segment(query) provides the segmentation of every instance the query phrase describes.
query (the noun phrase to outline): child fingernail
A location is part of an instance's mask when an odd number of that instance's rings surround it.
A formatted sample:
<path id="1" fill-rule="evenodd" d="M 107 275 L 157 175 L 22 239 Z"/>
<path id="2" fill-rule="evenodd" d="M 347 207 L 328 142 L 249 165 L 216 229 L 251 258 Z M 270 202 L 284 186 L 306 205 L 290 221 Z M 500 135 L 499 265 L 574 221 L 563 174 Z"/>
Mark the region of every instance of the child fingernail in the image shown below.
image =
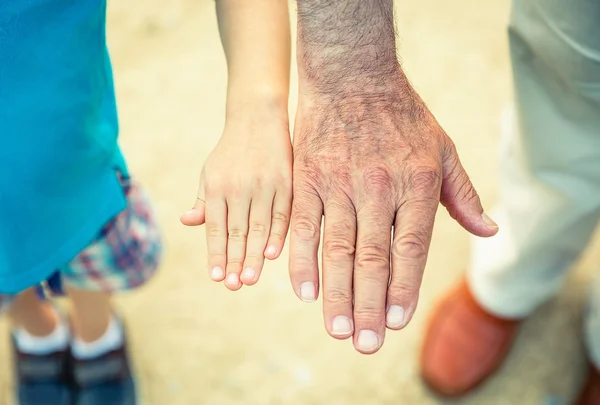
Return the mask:
<path id="1" fill-rule="evenodd" d="M 218 266 L 216 266 L 211 269 L 211 278 L 214 280 L 219 281 L 223 279 L 224 273 L 222 269 Z"/>
<path id="2" fill-rule="evenodd" d="M 255 270 L 252 268 L 246 268 L 243 273 L 242 276 L 243 279 L 247 281 L 253 281 L 255 277 Z"/>
<path id="3" fill-rule="evenodd" d="M 234 273 L 230 273 L 227 277 L 226 282 L 229 285 L 233 286 L 237 286 L 239 283 L 239 281 L 238 274 Z"/>
<path id="4" fill-rule="evenodd" d="M 277 253 L 277 249 L 276 247 L 271 245 L 271 246 L 268 247 L 265 253 L 270 256 L 275 256 Z"/>

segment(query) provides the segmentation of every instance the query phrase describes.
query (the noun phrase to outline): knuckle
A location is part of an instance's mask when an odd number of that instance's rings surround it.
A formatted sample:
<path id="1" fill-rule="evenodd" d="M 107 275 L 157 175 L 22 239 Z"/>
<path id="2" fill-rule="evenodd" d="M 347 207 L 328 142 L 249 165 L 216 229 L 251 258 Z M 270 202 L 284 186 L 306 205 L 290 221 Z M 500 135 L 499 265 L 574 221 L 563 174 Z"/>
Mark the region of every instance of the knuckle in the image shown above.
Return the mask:
<path id="1" fill-rule="evenodd" d="M 206 222 L 205 227 L 206 225 L 206 232 L 208 237 L 218 237 L 223 236 L 224 233 L 219 225 L 219 224 L 212 222 Z"/>
<path id="2" fill-rule="evenodd" d="M 254 194 L 259 194 L 270 190 L 274 191 L 276 188 L 276 177 L 270 173 L 266 172 L 261 172 L 250 177 L 248 176 L 242 183 L 248 185 L 253 189 Z"/>
<path id="3" fill-rule="evenodd" d="M 424 236 L 415 232 L 410 232 L 398 237 L 394 244 L 393 250 L 393 254 L 401 258 L 416 260 L 422 260 L 426 258 L 428 244 Z"/>
<path id="4" fill-rule="evenodd" d="M 416 193 L 422 195 L 430 195 L 438 190 L 441 184 L 441 169 L 431 166 L 427 166 L 416 169 L 410 176 L 409 183 L 412 190 Z"/>
<path id="5" fill-rule="evenodd" d="M 367 320 L 371 322 L 381 320 L 383 319 L 385 310 L 383 303 L 377 300 L 371 299 L 364 299 L 355 305 L 354 310 L 354 316 L 359 322 L 362 320 Z"/>
<path id="6" fill-rule="evenodd" d="M 349 290 L 337 287 L 327 287 L 324 291 L 323 299 L 329 304 L 334 304 L 332 305 L 341 304 L 347 304 L 351 303 L 352 299 L 352 295 Z"/>
<path id="7" fill-rule="evenodd" d="M 319 226 L 312 219 L 303 216 L 299 216 L 296 220 L 294 226 L 293 232 L 299 237 L 303 239 L 315 239 L 318 235 Z"/>
<path id="8" fill-rule="evenodd" d="M 286 192 L 292 189 L 293 184 L 292 177 L 288 175 L 283 175 L 278 182 L 279 183 L 279 187 L 281 190 L 285 190 Z"/>
<path id="9" fill-rule="evenodd" d="M 261 223 L 257 222 L 253 222 L 250 226 L 250 232 L 253 233 L 263 235 L 265 234 L 267 230 L 265 225 Z"/>
<path id="10" fill-rule="evenodd" d="M 244 196 L 246 193 L 246 191 L 244 187 L 241 183 L 242 182 L 234 182 L 230 184 L 229 184 L 227 188 L 227 195 L 228 195 L 230 199 L 237 200 Z"/>
<path id="11" fill-rule="evenodd" d="M 380 166 L 367 167 L 369 168 L 364 169 L 363 174 L 364 181 L 368 192 L 376 194 L 388 194 L 394 183 L 390 172 L 387 168 Z"/>
<path id="12" fill-rule="evenodd" d="M 310 197 L 311 199 L 314 194 L 323 189 L 323 185 L 329 182 L 331 175 L 328 171 L 322 170 L 321 167 L 313 166 L 300 168 L 295 167 L 294 172 L 294 176 L 292 182 L 292 187 L 294 194 L 294 198 Z M 338 182 L 342 182 L 343 173 L 340 172 L 336 173 Z"/>
<path id="13" fill-rule="evenodd" d="M 278 223 L 285 224 L 289 222 L 289 216 L 286 214 L 282 212 L 277 211 L 272 214 L 272 222 L 274 223 Z"/>
<path id="14" fill-rule="evenodd" d="M 325 254 L 327 258 L 339 258 L 352 257 L 355 252 L 355 247 L 353 243 L 347 239 L 341 238 L 335 238 L 333 239 L 329 239 L 325 241 L 323 246 Z"/>
<path id="15" fill-rule="evenodd" d="M 227 264 L 228 266 L 237 267 L 241 267 L 241 266 L 243 263 L 243 259 L 238 257 L 230 257 L 232 256 L 228 257 Z"/>
<path id="16" fill-rule="evenodd" d="M 269 181 L 268 177 L 263 174 L 260 174 L 255 177 L 253 182 L 253 186 L 255 190 L 259 192 L 264 189 L 266 185 Z"/>
<path id="17" fill-rule="evenodd" d="M 223 187 L 224 182 L 221 178 L 220 176 L 211 175 L 206 177 L 204 186 L 207 194 L 215 194 L 220 193 Z"/>
<path id="18" fill-rule="evenodd" d="M 238 228 L 232 228 L 228 230 L 228 235 L 229 239 L 234 240 L 241 241 L 245 241 L 247 238 L 247 233 L 245 230 Z"/>
<path id="19" fill-rule="evenodd" d="M 371 271 L 377 272 L 380 269 L 384 270 L 388 273 L 389 263 L 389 248 L 384 245 L 367 244 L 369 245 L 365 245 L 359 246 L 356 253 L 356 266 L 359 268 L 367 268 Z"/>

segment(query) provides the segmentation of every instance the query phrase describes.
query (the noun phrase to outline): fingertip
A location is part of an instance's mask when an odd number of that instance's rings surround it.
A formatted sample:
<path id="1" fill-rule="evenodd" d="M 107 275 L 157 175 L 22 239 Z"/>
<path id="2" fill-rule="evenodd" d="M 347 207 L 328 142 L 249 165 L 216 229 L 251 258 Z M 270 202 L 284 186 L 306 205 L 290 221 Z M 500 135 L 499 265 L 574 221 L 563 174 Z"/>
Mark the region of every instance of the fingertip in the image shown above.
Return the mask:
<path id="1" fill-rule="evenodd" d="M 234 273 L 230 273 L 225 280 L 225 285 L 228 289 L 232 291 L 236 291 L 240 289 L 243 285 L 240 281 L 238 274 Z"/>
<path id="2" fill-rule="evenodd" d="M 296 294 L 303 302 L 308 303 L 312 303 L 316 301 L 317 297 L 317 288 L 315 283 L 308 281 L 310 282 L 304 282 L 300 285 L 298 290 Z"/>
<path id="3" fill-rule="evenodd" d="M 396 331 L 404 329 L 408 324 L 412 318 L 412 314 L 407 313 L 402 305 L 390 305 L 387 311 L 386 316 L 386 326 L 388 329 Z"/>
<path id="4" fill-rule="evenodd" d="M 225 276 L 225 274 L 222 268 L 218 266 L 214 266 L 210 271 L 210 277 L 213 281 L 218 282 L 220 282 L 224 280 Z"/>
<path id="5" fill-rule="evenodd" d="M 330 336 L 336 339 L 341 340 L 345 340 L 353 336 L 354 330 L 354 326 L 352 321 L 349 317 L 342 315 L 338 315 L 331 320 L 330 325 L 326 328 Z"/>
<path id="6" fill-rule="evenodd" d="M 490 230 L 494 230 L 496 232 L 498 231 L 499 227 L 497 223 L 493 220 L 484 212 L 483 212 L 481 216 L 483 220 L 483 221 Z"/>
<path id="7" fill-rule="evenodd" d="M 474 230 L 468 230 L 477 236 L 484 237 L 491 237 L 495 235 L 499 232 L 499 227 L 497 223 L 493 220 L 492 220 L 485 212 L 481 214 L 480 221 L 477 221 L 478 225 Z"/>
<path id="8" fill-rule="evenodd" d="M 193 209 L 185 213 L 180 216 L 180 221 L 183 225 L 188 226 L 194 226 L 203 225 L 205 220 L 205 216 L 203 212 L 197 209 Z"/>
<path id="9" fill-rule="evenodd" d="M 245 285 L 249 286 L 253 285 L 257 283 L 260 271 L 257 272 L 254 268 L 248 267 L 242 273 L 240 278 L 242 283 Z"/>
<path id="10" fill-rule="evenodd" d="M 448 210 L 452 217 L 467 231 L 475 236 L 487 238 L 496 235 L 499 231 L 499 225 L 484 212 L 480 209 L 476 210 L 476 212 L 470 213 L 462 213 L 459 211 L 454 211 Z"/>
<path id="11" fill-rule="evenodd" d="M 480 236 L 485 237 L 492 237 L 496 235 L 499 231 L 499 228 L 497 227 L 495 228 L 487 228 L 484 234 Z"/>
<path id="12" fill-rule="evenodd" d="M 282 250 L 273 244 L 268 244 L 268 245 L 264 252 L 264 256 L 269 260 L 273 260 L 277 259 L 280 255 Z"/>
<path id="13" fill-rule="evenodd" d="M 383 337 L 378 334 L 373 330 L 364 329 L 355 334 L 354 341 L 354 346 L 357 351 L 362 354 L 366 355 L 370 355 L 374 354 L 379 351 L 383 344 Z"/>

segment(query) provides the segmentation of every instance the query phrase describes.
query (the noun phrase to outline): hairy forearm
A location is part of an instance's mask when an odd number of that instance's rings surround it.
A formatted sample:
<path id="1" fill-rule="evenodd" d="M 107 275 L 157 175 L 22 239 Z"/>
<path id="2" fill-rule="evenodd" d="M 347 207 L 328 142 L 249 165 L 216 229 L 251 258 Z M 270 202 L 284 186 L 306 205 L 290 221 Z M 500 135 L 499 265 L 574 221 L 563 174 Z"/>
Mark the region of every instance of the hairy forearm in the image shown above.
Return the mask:
<path id="1" fill-rule="evenodd" d="M 340 85 L 344 90 L 353 91 L 354 84 L 357 90 L 375 91 L 387 85 L 386 81 L 393 77 L 403 77 L 396 56 L 395 30 L 393 4 L 393 0 L 298 0 L 298 59 L 300 80 L 324 92 L 340 92 Z"/>
<path id="2" fill-rule="evenodd" d="M 227 109 L 228 115 L 234 115 L 242 111 L 247 111 L 258 105 L 268 105 L 287 113 L 287 105 L 289 90 L 290 60 L 290 32 L 287 0 L 216 0 L 217 12 L 222 43 L 226 55 L 228 70 L 228 86 Z"/>

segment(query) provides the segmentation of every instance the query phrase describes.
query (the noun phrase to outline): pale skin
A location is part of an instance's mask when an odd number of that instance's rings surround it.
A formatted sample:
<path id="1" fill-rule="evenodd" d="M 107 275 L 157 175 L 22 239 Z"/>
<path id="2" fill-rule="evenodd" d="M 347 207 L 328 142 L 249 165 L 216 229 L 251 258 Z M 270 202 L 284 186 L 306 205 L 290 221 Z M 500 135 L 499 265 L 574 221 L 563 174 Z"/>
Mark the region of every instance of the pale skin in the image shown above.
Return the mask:
<path id="1" fill-rule="evenodd" d="M 275 260 L 281 254 L 289 226 L 292 194 L 292 150 L 289 131 L 288 105 L 290 60 L 290 32 L 287 0 L 218 0 L 216 4 L 221 37 L 228 65 L 228 84 L 225 128 L 217 145 L 209 156 L 203 167 L 197 199 L 193 209 L 181 217 L 182 223 L 189 226 L 205 225 L 208 248 L 209 276 L 216 282 L 224 281 L 226 288 L 236 291 L 244 285 L 253 285 L 258 281 L 265 259 Z"/>

